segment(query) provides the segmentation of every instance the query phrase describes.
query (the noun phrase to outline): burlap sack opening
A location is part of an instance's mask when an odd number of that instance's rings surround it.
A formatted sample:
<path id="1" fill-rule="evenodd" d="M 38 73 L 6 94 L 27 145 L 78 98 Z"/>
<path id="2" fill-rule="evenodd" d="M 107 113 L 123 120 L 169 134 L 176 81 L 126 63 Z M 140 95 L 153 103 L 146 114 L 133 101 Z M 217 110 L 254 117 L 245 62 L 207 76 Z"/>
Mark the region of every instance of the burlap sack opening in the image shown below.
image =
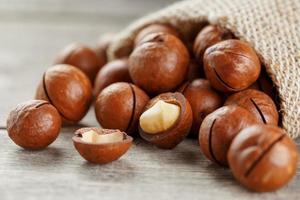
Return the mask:
<path id="1" fill-rule="evenodd" d="M 138 31 L 145 26 L 152 23 L 167 23 L 178 29 L 186 40 L 190 38 L 202 28 L 205 23 L 209 22 L 231 30 L 234 35 L 242 40 L 249 42 L 255 49 L 277 89 L 280 100 L 280 112 L 282 116 L 282 125 L 287 131 L 289 135 L 293 138 L 297 137 L 300 133 L 300 28 L 300 0 L 195 0 L 182 1 L 162 10 L 147 16 L 135 22 L 118 35 L 110 47 L 108 56 L 112 59 L 124 56 L 128 56 L 132 50 L 133 40 Z"/>

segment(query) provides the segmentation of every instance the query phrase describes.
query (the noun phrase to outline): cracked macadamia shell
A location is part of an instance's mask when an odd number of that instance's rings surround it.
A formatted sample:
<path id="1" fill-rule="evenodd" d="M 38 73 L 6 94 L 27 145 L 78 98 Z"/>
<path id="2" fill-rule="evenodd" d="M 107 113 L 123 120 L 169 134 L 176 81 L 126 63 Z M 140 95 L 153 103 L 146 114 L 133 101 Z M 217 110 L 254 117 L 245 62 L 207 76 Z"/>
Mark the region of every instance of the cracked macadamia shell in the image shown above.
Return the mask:
<path id="1" fill-rule="evenodd" d="M 36 99 L 46 100 L 50 102 L 58 111 L 66 122 L 71 123 L 76 123 L 82 119 L 88 111 L 92 98 L 92 87 L 90 81 L 86 75 L 81 71 L 75 67 L 70 65 L 60 64 L 52 67 L 48 68 L 44 74 L 43 78 L 38 87 L 36 94 Z"/>
<path id="2" fill-rule="evenodd" d="M 191 107 L 189 103 L 186 99 L 181 93 L 176 92 L 174 93 L 165 93 L 161 94 L 154 98 L 149 101 L 145 108 L 143 113 L 149 109 L 156 104 L 159 100 L 165 101 L 164 102 L 176 105 L 180 107 L 180 113 L 179 117 L 173 126 L 166 130 L 155 134 L 145 132 L 139 125 L 139 131 L 142 138 L 152 144 L 160 148 L 171 149 L 178 145 L 188 134 L 190 130 L 192 123 L 192 112 Z"/>
<path id="3" fill-rule="evenodd" d="M 188 51 L 184 45 L 179 39 L 172 35 L 163 33 L 158 33 L 156 34 L 151 34 L 146 36 L 141 42 L 134 50 L 131 54 L 129 58 L 129 72 L 133 82 L 138 86 L 144 90 L 149 94 L 154 95 L 159 94 L 164 92 L 168 92 L 178 87 L 184 80 L 188 71 L 189 57 Z"/>
<path id="4" fill-rule="evenodd" d="M 65 47 L 60 53 L 57 57 L 55 64 L 67 64 L 72 65 L 83 71 L 89 78 L 92 84 L 93 82 L 94 84 L 94 80 L 96 76 L 96 75 L 104 63 L 100 61 L 99 60 L 95 51 L 92 49 L 84 45 L 76 43 L 74 43 Z"/>
<path id="5" fill-rule="evenodd" d="M 266 94 L 260 91 L 252 89 L 249 89 L 236 93 L 232 95 L 226 100 L 225 105 L 229 105 L 233 104 L 238 105 L 244 108 L 250 112 L 259 120 L 266 124 L 277 125 L 278 123 L 279 117 L 278 112 L 276 108 L 276 106 L 272 99 Z"/>
<path id="6" fill-rule="evenodd" d="M 97 95 L 106 87 L 114 83 L 119 82 L 132 82 L 129 74 L 128 63 L 127 59 L 122 59 L 118 60 L 115 60 L 108 63 L 101 68 L 96 77 L 94 87 L 94 91 L 95 95 Z"/>
<path id="7" fill-rule="evenodd" d="M 31 100 L 20 104 L 15 108 L 11 111 L 7 119 L 7 129 L 9 136 L 14 142 L 16 144 L 26 149 L 31 149 L 33 150 L 46 148 L 50 144 L 56 139 L 59 133 L 61 126 L 61 118 L 56 108 L 52 106 L 49 102 L 41 100 Z"/>
<path id="8" fill-rule="evenodd" d="M 128 151 L 132 144 L 133 138 L 129 136 L 124 132 L 119 131 L 121 130 L 105 129 L 93 127 L 89 127 L 87 128 L 82 128 L 76 131 L 75 134 L 72 139 L 75 147 L 79 154 L 86 160 L 90 162 L 100 164 L 104 164 L 109 163 L 118 159 Z M 123 135 L 123 140 L 119 141 L 115 141 L 103 143 L 94 143 L 86 142 L 82 140 L 82 134 L 85 132 L 89 131 L 92 130 L 96 132 L 97 134 L 101 135 L 105 134 L 118 133 Z"/>
<path id="9" fill-rule="evenodd" d="M 228 166 L 227 157 L 227 152 L 234 137 L 243 129 L 261 122 L 254 117 L 250 112 L 243 108 L 235 105 L 231 105 L 229 106 L 224 106 L 216 110 L 210 114 L 206 116 L 201 125 L 199 132 L 199 141 L 200 147 L 205 156 L 212 161 L 220 165 L 224 166 Z"/>
<path id="10" fill-rule="evenodd" d="M 234 176 L 242 185 L 252 190 L 260 192 L 268 192 L 277 190 L 287 184 L 296 173 L 298 160 L 298 152 L 295 143 L 290 139 L 285 131 L 278 127 L 270 125 L 265 125 L 261 125 L 251 126 L 241 131 L 235 138 L 232 143 L 228 152 L 228 159 L 229 165 Z"/>
<path id="11" fill-rule="evenodd" d="M 149 100 L 148 95 L 142 90 L 136 86 L 132 84 L 123 82 L 119 82 L 110 85 L 101 91 L 96 100 L 95 107 L 96 118 L 101 126 L 105 128 L 112 129 L 118 129 L 126 132 L 131 135 L 135 134 L 137 132 L 138 120 L 145 106 Z"/>
<path id="12" fill-rule="evenodd" d="M 235 92 L 240 91 L 247 88 L 257 80 L 260 74 L 261 66 L 259 59 L 256 53 L 249 44 L 239 40 L 230 39 L 218 43 L 210 47 L 205 51 L 204 58 L 204 70 L 207 78 L 210 82 L 213 87 L 218 90 L 224 92 Z"/>
<path id="13" fill-rule="evenodd" d="M 192 109 L 193 115 L 193 123 L 190 135 L 193 137 L 197 137 L 198 138 L 199 129 L 202 122 L 207 115 L 214 111 L 218 108 L 222 106 L 223 101 L 220 95 L 213 89 L 211 87 L 208 81 L 204 79 L 196 79 L 191 82 L 188 82 L 183 85 L 179 90 L 186 98 L 190 104 Z"/>

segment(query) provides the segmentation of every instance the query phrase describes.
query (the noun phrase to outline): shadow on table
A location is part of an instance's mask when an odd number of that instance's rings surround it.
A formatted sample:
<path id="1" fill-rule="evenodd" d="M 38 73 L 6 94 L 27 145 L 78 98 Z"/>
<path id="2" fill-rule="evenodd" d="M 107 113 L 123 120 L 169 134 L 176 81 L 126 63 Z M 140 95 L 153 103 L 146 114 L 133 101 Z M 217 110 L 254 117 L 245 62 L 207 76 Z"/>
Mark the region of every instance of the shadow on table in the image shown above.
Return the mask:
<path id="1" fill-rule="evenodd" d="M 204 159 L 205 159 L 199 148 L 198 141 L 194 139 L 188 139 L 190 138 L 184 140 L 187 142 L 184 144 L 179 144 L 178 149 L 179 154 L 177 154 L 179 160 L 180 158 L 185 164 L 190 165 L 194 165 L 199 166 L 199 163 Z"/>
<path id="2" fill-rule="evenodd" d="M 78 176 L 79 176 L 84 179 L 91 181 L 96 181 L 121 183 L 125 181 L 130 181 L 130 180 L 135 178 L 136 176 L 135 171 L 135 166 L 129 161 L 122 158 L 118 160 L 111 163 L 106 164 L 102 165 L 90 163 L 86 161 L 83 162 L 78 168 Z"/>
<path id="3" fill-rule="evenodd" d="M 40 150 L 33 150 L 17 149 L 12 155 L 18 164 L 18 165 L 27 167 L 46 168 L 52 168 L 60 165 L 64 161 L 63 157 L 65 157 L 65 156 L 62 150 L 58 148 L 54 147 L 47 147 L 46 149 Z"/>
<path id="4" fill-rule="evenodd" d="M 243 192 L 251 192 L 243 187 L 236 181 L 229 168 L 221 166 L 208 160 L 207 162 L 210 162 L 206 165 L 202 166 L 211 177 L 214 181 L 214 184 L 218 185 L 221 188 L 227 188 L 239 190 L 243 190 Z"/>
<path id="5" fill-rule="evenodd" d="M 141 139 L 137 139 L 134 141 L 135 147 L 133 148 L 137 148 L 144 154 L 150 155 L 152 158 L 157 160 L 158 161 L 162 164 L 169 164 L 180 165 L 180 166 L 184 165 L 190 167 L 192 167 L 199 166 L 199 162 L 203 159 L 204 159 L 198 147 L 197 142 L 196 140 L 188 139 L 186 139 L 175 147 L 176 148 L 170 149 L 162 149 L 155 146 Z M 165 158 L 163 159 L 160 158 Z"/>

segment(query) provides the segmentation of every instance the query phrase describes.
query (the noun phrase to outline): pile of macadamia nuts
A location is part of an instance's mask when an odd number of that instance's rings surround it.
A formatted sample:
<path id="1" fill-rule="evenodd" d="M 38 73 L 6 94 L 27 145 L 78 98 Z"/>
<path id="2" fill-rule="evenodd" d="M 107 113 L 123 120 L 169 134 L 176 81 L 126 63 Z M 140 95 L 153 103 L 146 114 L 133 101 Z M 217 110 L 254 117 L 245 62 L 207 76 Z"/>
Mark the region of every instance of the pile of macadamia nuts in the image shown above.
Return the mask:
<path id="1" fill-rule="evenodd" d="M 10 138 L 18 145 L 26 149 L 43 149 L 54 141 L 58 135 L 62 124 L 76 124 L 84 117 L 93 102 L 97 119 L 101 127 L 87 127 L 77 130 L 73 138 L 74 146 L 81 156 L 90 162 L 102 164 L 117 160 L 130 148 L 134 137 L 139 137 L 162 149 L 172 149 L 188 136 L 192 138 L 198 138 L 202 153 L 211 161 L 221 166 L 229 166 L 235 178 L 243 185 L 252 190 L 262 192 L 273 191 L 283 186 L 294 176 L 297 167 L 298 155 L 296 146 L 283 129 L 278 127 L 279 115 L 274 99 L 276 98 L 272 83 L 262 69 L 260 59 L 251 45 L 234 37 L 229 31 L 214 25 L 208 25 L 199 32 L 194 41 L 192 49 L 188 49 L 187 44 L 178 31 L 166 24 L 152 24 L 141 30 L 137 35 L 134 42 L 134 48 L 129 57 L 107 62 L 107 49 L 114 35 L 107 35 L 99 40 L 97 47 L 93 49 L 81 44 L 71 44 L 62 51 L 55 61 L 55 65 L 46 70 L 37 88 L 35 99 L 19 105 L 10 113 L 7 122 L 7 128 Z"/>

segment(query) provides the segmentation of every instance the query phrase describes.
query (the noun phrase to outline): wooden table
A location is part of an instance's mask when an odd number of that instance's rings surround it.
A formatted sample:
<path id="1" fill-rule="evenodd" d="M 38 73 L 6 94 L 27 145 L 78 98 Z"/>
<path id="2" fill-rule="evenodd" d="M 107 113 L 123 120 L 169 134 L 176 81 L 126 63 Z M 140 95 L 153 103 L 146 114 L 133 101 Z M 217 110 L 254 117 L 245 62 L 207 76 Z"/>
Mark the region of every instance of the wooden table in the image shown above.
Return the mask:
<path id="1" fill-rule="evenodd" d="M 289 185 L 275 193 L 261 194 L 250 192 L 239 185 L 233 178 L 229 170 L 217 166 L 206 160 L 200 152 L 197 142 L 192 140 L 186 140 L 173 150 L 160 150 L 138 139 L 128 153 L 118 161 L 102 166 L 87 163 L 76 152 L 71 141 L 72 134 L 77 127 L 63 128 L 58 139 L 44 151 L 26 151 L 14 145 L 7 135 L 5 128 L 5 120 L 10 109 L 20 102 L 31 99 L 44 70 L 51 65 L 56 54 L 62 47 L 71 42 L 77 41 L 93 45 L 99 35 L 106 32 L 116 32 L 133 20 L 149 12 L 169 4 L 174 0 L 153 0 L 149 1 L 131 0 L 117 0 L 113 1 L 97 0 L 82 1 L 78 0 L 26 0 L 0 0 L 0 140 L 0 199 L 84 199 L 135 199 L 139 200 L 156 199 L 284 199 L 300 199 L 299 188 L 300 181 L 299 168 L 296 176 Z M 92 107 L 90 112 L 82 121 L 81 126 L 97 126 Z M 297 142 L 300 148 L 299 139 Z"/>

